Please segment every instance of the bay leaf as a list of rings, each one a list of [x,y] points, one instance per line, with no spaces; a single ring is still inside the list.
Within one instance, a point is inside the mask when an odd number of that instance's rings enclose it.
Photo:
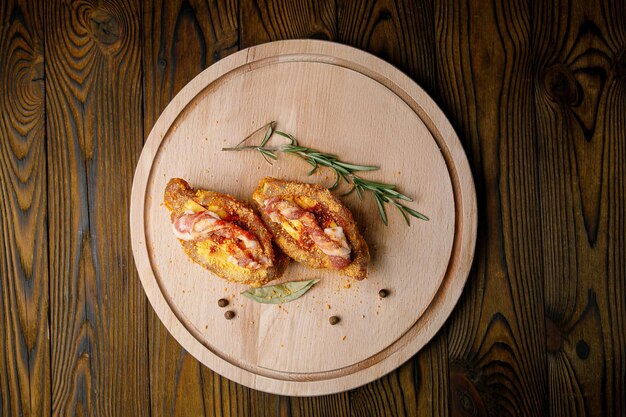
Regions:
[[[278,284],[255,288],[251,288],[241,293],[248,298],[260,303],[269,304],[279,304],[289,302],[297,299],[303,295],[320,280],[318,279],[312,279],[314,280],[296,281],[292,281]]]

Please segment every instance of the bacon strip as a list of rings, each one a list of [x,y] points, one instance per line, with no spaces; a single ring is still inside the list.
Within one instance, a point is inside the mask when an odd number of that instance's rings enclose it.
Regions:
[[[232,240],[236,243],[232,245],[221,245],[230,255],[228,259],[233,264],[251,269],[258,269],[264,266],[271,266],[271,259],[261,254],[256,256],[254,252],[260,252],[262,248],[256,236],[250,232],[232,223],[220,219],[218,215],[210,211],[202,211],[197,213],[185,213],[181,215],[172,217],[172,224],[174,232],[177,238],[187,241],[201,239],[210,239],[214,241],[226,239]]]
[[[351,251],[341,227],[322,229],[312,213],[305,210],[293,202],[276,197],[272,197],[264,201],[265,210],[270,216],[275,218],[277,214],[283,217],[287,220],[296,220],[300,221],[304,228],[304,230],[319,249],[328,256],[334,268],[338,269],[342,269],[350,263],[350,255]]]

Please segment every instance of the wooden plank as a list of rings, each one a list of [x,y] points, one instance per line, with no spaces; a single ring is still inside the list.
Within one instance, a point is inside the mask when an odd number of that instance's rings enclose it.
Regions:
[[[198,1],[179,1],[143,2],[143,34],[144,120],[144,138],[148,135],[162,110],[182,87],[205,68],[225,56],[239,49],[238,19],[238,2],[227,0],[209,3]],[[150,307],[149,312],[150,380],[152,414],[162,416],[250,416],[249,405],[250,390],[228,381],[202,365],[176,343]]]
[[[548,326],[548,353],[549,411],[551,416],[588,416],[623,415],[624,411],[626,329],[626,258],[625,175],[624,118],[626,107],[624,98],[626,33],[624,26],[626,8],[623,2],[580,3],[567,1],[556,3],[541,1],[535,3],[533,20],[536,24],[532,39],[536,52],[538,87],[535,97],[542,199],[541,204],[543,247],[542,257],[545,280],[545,307]]]
[[[417,2],[405,0],[398,1],[392,0],[382,0],[362,2],[339,0],[337,4],[338,41],[369,52],[392,64],[407,74],[431,95],[435,91],[435,87],[434,26],[434,4],[433,0]]]
[[[469,155],[479,198],[479,234],[473,270],[460,303],[448,324],[448,343],[450,358],[450,410],[453,415],[513,415],[546,416],[548,396],[541,255],[540,198],[536,140],[533,122],[533,84],[530,12],[529,2],[472,2],[438,1],[435,10],[436,31],[437,83],[444,111],[451,115]]]
[[[258,0],[242,0],[241,5],[240,23],[241,31],[241,49],[271,41],[288,39],[307,38],[330,40],[336,40],[336,8],[334,0],[309,0],[305,1],[291,0],[276,1]]]
[[[143,60],[145,119],[144,134],[147,136],[161,112],[178,91],[200,72],[213,63],[239,49],[238,18],[238,2],[234,0],[221,0],[217,2],[210,2],[177,0],[172,2],[163,1],[154,3],[145,1],[143,5]]]
[[[338,1],[338,37],[339,41],[369,52],[392,64],[407,74],[429,93],[435,92],[436,73],[435,62],[433,58],[434,42],[434,3],[429,1],[425,2],[397,1],[380,0],[375,2],[360,2]],[[351,392],[350,401],[353,415],[428,416],[435,415],[446,416],[448,409],[448,399],[447,384],[448,379],[447,352],[444,328],[433,341],[404,366],[381,379]]]
[[[450,412],[450,406],[449,389],[450,379],[448,361],[447,330],[447,324],[428,345],[413,358],[411,369],[413,378],[414,389],[417,403],[416,415],[425,417],[430,416],[448,416]],[[403,390],[407,392],[410,385],[410,380],[402,384]]]
[[[139,8],[135,3],[91,2],[48,5],[45,16],[47,96],[46,101],[48,143],[48,176],[50,279],[50,332],[52,372],[52,415],[121,415],[146,416],[150,414],[146,333],[146,302],[133,266],[129,235],[127,207],[135,164],[142,146],[142,111]]]
[[[337,417],[350,415],[350,411],[348,399],[348,395],[342,393],[316,397],[280,397],[280,404],[285,406],[279,409],[282,415],[298,417],[335,416]]]
[[[46,218],[45,106],[45,90],[43,48],[43,1],[7,1],[0,6],[0,83],[2,90],[0,97],[0,237],[0,373],[0,416],[50,416],[50,347],[48,337],[48,256]]]

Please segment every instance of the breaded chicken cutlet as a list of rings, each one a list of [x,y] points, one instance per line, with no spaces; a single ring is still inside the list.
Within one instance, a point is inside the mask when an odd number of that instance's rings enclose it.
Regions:
[[[277,245],[290,257],[297,261],[314,268],[337,270],[342,274],[360,280],[366,278],[368,265],[370,258],[368,246],[359,232],[351,213],[328,189],[320,185],[292,182],[267,177],[262,179],[253,196],[263,220],[273,234]]]
[[[164,197],[164,203],[171,213],[171,220],[174,233],[182,245],[184,250],[192,260],[220,277],[230,281],[256,286],[260,286],[279,277],[283,272],[288,261],[287,257],[274,247],[271,234],[258,216],[250,207],[231,196],[201,189],[195,190],[183,179],[173,178],[167,184]]]

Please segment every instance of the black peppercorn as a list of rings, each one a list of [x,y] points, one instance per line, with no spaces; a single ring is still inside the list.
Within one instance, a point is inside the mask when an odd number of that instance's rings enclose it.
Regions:
[[[331,325],[335,325],[339,323],[340,322],[340,318],[336,316],[332,316],[329,318],[329,322]]]
[[[223,308],[224,307],[228,306],[229,302],[227,299],[226,299],[223,298],[218,300],[218,306]]]
[[[380,298],[385,298],[389,295],[389,291],[386,289],[381,289],[378,293],[378,294]]]
[[[224,317],[228,320],[233,319],[235,316],[235,312],[231,310],[229,310],[225,312]]]

